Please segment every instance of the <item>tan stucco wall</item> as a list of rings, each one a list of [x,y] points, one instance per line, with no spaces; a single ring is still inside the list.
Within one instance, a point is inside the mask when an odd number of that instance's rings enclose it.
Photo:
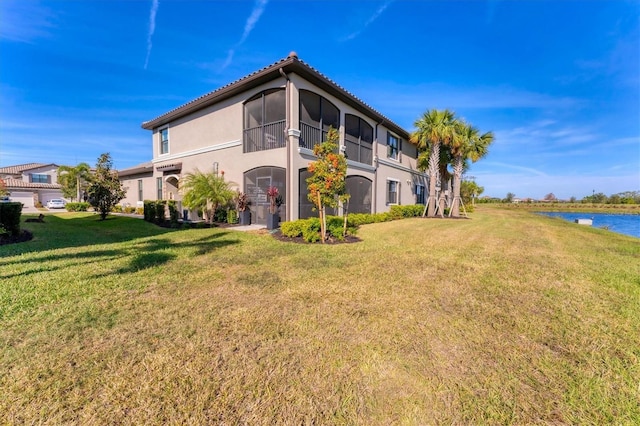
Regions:
[[[416,170],[416,150],[406,140],[402,140],[402,152],[399,161],[387,159],[387,129],[383,123],[379,123],[295,74],[290,74],[288,105],[289,132],[287,147],[250,153],[243,153],[243,104],[250,98],[266,89],[287,87],[286,80],[282,77],[170,123],[152,131],[154,172],[153,177],[145,178],[144,187],[145,197],[156,199],[156,178],[174,174],[184,174],[195,171],[210,172],[214,170],[214,163],[218,164],[218,172],[223,173],[227,180],[236,183],[238,188],[242,189],[244,172],[257,167],[270,166],[288,168],[287,209],[286,217],[297,219],[299,186],[299,170],[307,167],[314,158],[310,151],[298,148],[299,114],[299,89],[312,91],[326,98],[340,110],[341,125],[339,130],[341,145],[344,145],[344,131],[345,113],[359,116],[373,127],[374,135],[373,154],[382,160],[370,165],[361,165],[351,162],[347,174],[366,177],[372,181],[373,212],[389,211],[386,202],[386,179],[394,179],[400,182],[400,204],[414,204],[413,183],[424,178]],[[159,156],[159,129],[169,127],[169,154]],[[181,164],[181,171],[157,171],[158,167]],[[126,198],[137,201],[137,180],[129,185],[133,190]]]

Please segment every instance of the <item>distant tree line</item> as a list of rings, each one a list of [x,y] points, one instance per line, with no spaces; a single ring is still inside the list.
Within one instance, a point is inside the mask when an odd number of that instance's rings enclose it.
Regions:
[[[603,193],[596,193],[584,197],[580,200],[573,196],[568,200],[563,200],[557,199],[553,193],[549,193],[541,200],[528,199],[520,200],[518,201],[528,203],[543,202],[552,202],[561,203],[566,202],[571,203],[594,204],[640,204],[640,191],[626,191],[608,196]],[[478,198],[475,202],[482,203],[513,203],[516,199],[516,195],[510,192],[506,194],[505,198],[489,197]]]

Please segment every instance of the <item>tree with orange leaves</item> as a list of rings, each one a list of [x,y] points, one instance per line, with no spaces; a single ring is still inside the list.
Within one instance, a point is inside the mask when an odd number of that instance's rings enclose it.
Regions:
[[[346,192],[346,181],[347,163],[346,159],[343,155],[336,153],[338,151],[339,135],[336,129],[330,128],[325,142],[314,145],[314,153],[318,160],[310,163],[307,169],[311,175],[306,181],[308,186],[308,197],[318,211],[321,225],[321,239],[324,244],[326,237],[326,206],[334,208],[342,205],[345,224],[345,229],[347,216],[346,211],[346,204],[350,196]]]

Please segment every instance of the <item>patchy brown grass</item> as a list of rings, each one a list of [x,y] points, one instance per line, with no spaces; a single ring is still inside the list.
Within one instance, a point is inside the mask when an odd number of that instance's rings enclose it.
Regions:
[[[413,219],[363,226],[359,243],[324,246],[283,243],[266,234],[207,229],[171,232],[152,227],[137,219],[113,218],[104,226],[83,215],[50,216],[46,228],[33,229],[34,241],[0,248],[0,423],[178,424],[532,424],[631,424],[640,422],[640,245],[636,239],[522,212],[479,208],[469,221]]]

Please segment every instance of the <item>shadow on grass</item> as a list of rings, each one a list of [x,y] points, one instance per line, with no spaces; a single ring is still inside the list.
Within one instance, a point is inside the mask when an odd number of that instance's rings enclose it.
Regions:
[[[26,223],[25,220],[36,215],[22,215],[21,228],[33,232],[33,240],[25,242],[0,246],[0,257],[25,254],[33,252],[74,247],[89,246],[99,244],[123,242],[135,239],[181,231],[177,229],[163,228],[136,218],[120,216],[108,216],[106,220],[100,220],[99,215],[88,213],[58,213],[45,215],[44,223]]]
[[[100,264],[127,257],[131,258],[126,266],[111,271],[93,275],[93,278],[116,274],[125,274],[142,270],[167,263],[178,256],[181,250],[188,250],[196,255],[204,255],[214,250],[238,243],[239,240],[219,239],[230,232],[219,232],[193,240],[177,243],[168,238],[152,238],[181,230],[162,228],[136,218],[118,217],[111,217],[104,221],[99,221],[98,216],[88,215],[77,217],[59,217],[50,214],[40,229],[34,227],[34,240],[29,242],[0,247],[0,271],[7,272],[10,265],[28,265],[28,270],[4,274],[0,272],[0,279],[9,278],[84,266],[91,264]],[[118,249],[92,250],[90,246],[100,244],[118,244],[141,238],[149,238]],[[86,246],[88,250],[76,253],[49,253],[38,256],[35,252]],[[2,257],[20,256],[3,262]]]
[[[145,241],[139,245],[136,244],[131,250],[136,251],[126,266],[117,269],[113,271],[95,275],[92,277],[96,278],[118,274],[127,274],[162,265],[178,257],[173,251],[178,250],[195,250],[196,255],[203,255],[215,250],[231,245],[237,244],[239,240],[218,240],[229,232],[221,232],[192,241],[177,244],[165,239]]]

